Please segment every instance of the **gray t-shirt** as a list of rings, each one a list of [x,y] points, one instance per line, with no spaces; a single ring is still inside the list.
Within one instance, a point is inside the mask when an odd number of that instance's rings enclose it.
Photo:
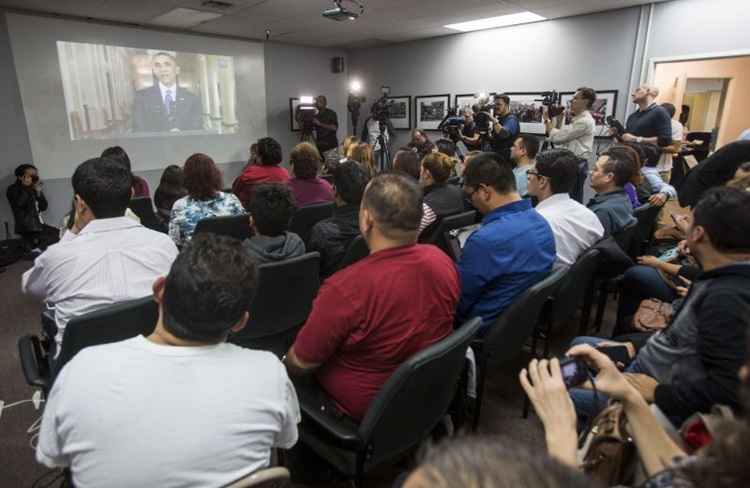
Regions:
[[[281,362],[271,353],[246,349],[228,343],[199,347],[182,347],[159,345],[139,336],[125,341],[83,349],[62,371],[56,381],[46,404],[36,453],[38,461],[50,467],[70,466],[76,488],[137,486],[180,487],[220,487],[268,465],[272,447],[290,448],[296,443],[300,418],[296,393]]]

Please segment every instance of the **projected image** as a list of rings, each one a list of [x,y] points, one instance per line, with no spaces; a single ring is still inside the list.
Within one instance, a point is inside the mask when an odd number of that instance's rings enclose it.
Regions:
[[[175,134],[233,134],[237,132],[235,77],[233,57],[225,56],[58,41],[57,46],[71,140],[116,138],[129,136],[138,137]]]

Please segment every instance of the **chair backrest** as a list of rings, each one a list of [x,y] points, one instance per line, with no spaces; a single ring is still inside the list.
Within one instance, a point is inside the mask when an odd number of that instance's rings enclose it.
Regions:
[[[636,233],[638,225],[638,221],[636,220],[626,226],[617,233],[613,234],[612,237],[614,240],[625,253],[632,258],[633,243],[636,237]]]
[[[301,207],[297,209],[290,222],[289,231],[298,234],[306,245],[309,243],[310,236],[313,226],[320,221],[332,216],[335,204],[331,202],[325,202]]]
[[[225,488],[281,488],[289,485],[290,479],[290,474],[287,468],[277,466],[261,469],[238,480],[224,487]]]
[[[549,297],[554,296],[567,270],[562,269],[553,272],[545,278],[529,288],[518,297],[496,320],[487,331],[482,343],[481,354],[485,360],[500,360],[504,361],[514,358],[521,350],[524,344],[536,328],[541,314]]]
[[[369,248],[364,238],[360,235],[358,235],[351,242],[338,268],[340,270],[368,256],[369,254]]]
[[[435,228],[431,231],[425,237],[420,239],[420,243],[433,244],[437,246],[450,256],[451,254],[446,236],[449,231],[474,224],[476,220],[476,210],[468,211],[444,217],[437,222]]]
[[[297,329],[305,322],[312,308],[312,304],[320,285],[319,275],[320,255],[316,251],[299,257],[274,263],[267,263],[259,266],[259,285],[257,294],[250,308],[250,318],[246,327],[237,333],[230,336],[229,342],[248,348],[269,350],[280,356],[284,354],[296,334]]]
[[[575,262],[566,271],[554,296],[551,312],[551,318],[554,323],[562,322],[570,318],[582,301],[588,289],[588,285],[593,278],[600,260],[600,253],[598,249],[591,248],[583,252]]]
[[[647,203],[634,209],[634,215],[637,220],[637,224],[634,237],[632,242],[630,256],[636,256],[641,255],[644,249],[648,246],[652,239],[656,226],[658,217],[662,207]]]
[[[251,237],[251,233],[249,221],[249,216],[245,214],[236,215],[204,218],[197,223],[194,233],[196,235],[202,232],[211,233],[232,237],[242,240],[247,239]]]
[[[78,352],[86,347],[120,341],[134,337],[141,334],[148,335],[153,331],[158,319],[158,306],[152,296],[116,304],[101,310],[95,311],[70,320],[65,327],[62,344],[59,355],[54,365],[53,378]]]
[[[473,318],[442,340],[412,356],[394,372],[373,400],[359,426],[358,431],[361,441],[372,449],[367,459],[368,464],[374,465],[392,458],[423,441],[446,413],[454,397],[462,370],[467,349],[481,324],[481,319]]]
[[[129,203],[129,207],[139,218],[142,225],[152,230],[163,231],[163,226],[155,214],[151,198],[149,197],[140,197],[136,198],[132,198]]]

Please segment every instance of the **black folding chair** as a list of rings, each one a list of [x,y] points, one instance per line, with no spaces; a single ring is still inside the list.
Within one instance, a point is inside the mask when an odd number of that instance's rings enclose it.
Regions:
[[[477,211],[473,210],[472,210],[444,217],[435,223],[433,229],[425,229],[424,235],[420,237],[419,242],[427,244],[431,244],[435,245],[445,252],[448,256],[452,255],[446,235],[449,231],[475,224]]]
[[[137,198],[132,198],[129,203],[129,208],[139,217],[141,224],[150,229],[162,232],[166,231],[163,224],[159,220],[156,215],[153,207],[151,197],[139,197]]]
[[[278,262],[259,265],[259,283],[258,292],[252,303],[250,310],[250,320],[244,329],[230,336],[229,342],[245,347],[270,351],[281,357],[285,354],[292,343],[300,326],[304,324],[311,310],[313,301],[320,286],[319,275],[320,255],[316,251],[299,257]]]
[[[368,256],[369,254],[369,249],[365,240],[361,235],[357,235],[349,245],[345,254],[338,268],[340,270]]]
[[[312,229],[316,223],[332,216],[334,208],[334,203],[327,202],[323,203],[310,205],[298,208],[295,213],[290,222],[289,231],[297,234],[302,239],[306,246],[308,245]]]
[[[51,388],[58,373],[78,352],[86,347],[125,340],[141,334],[148,335],[154,330],[158,317],[158,307],[152,296],[116,304],[101,310],[95,311],[73,319],[68,322],[64,330],[62,344],[57,358],[53,364],[53,370],[49,372],[47,357],[43,355],[39,337],[34,335],[23,335],[18,342],[19,353],[24,376],[29,385],[42,388],[46,394]]]
[[[420,444],[445,416],[456,393],[467,349],[481,323],[481,319],[475,318],[468,321],[446,338],[416,354],[401,365],[391,376],[371,403],[361,423],[357,423],[345,416],[337,415],[331,399],[314,382],[303,382],[297,389],[304,421],[300,424],[300,440],[312,448],[315,452],[347,477],[354,478],[357,486],[361,486],[365,473],[374,467],[395,458]]]
[[[249,239],[252,234],[249,222],[249,216],[245,214],[205,218],[199,221],[196,226],[194,233],[196,235],[203,232],[232,237],[240,240]]]
[[[538,325],[544,308],[549,298],[554,295],[566,270],[561,270],[555,272],[523,292],[496,320],[485,333],[484,337],[475,339],[471,345],[475,352],[477,363],[477,396],[473,429],[477,429],[480,418],[486,377],[488,372],[489,363],[505,362],[514,358],[521,352],[526,341],[532,336],[532,351],[536,350],[536,340],[534,332]],[[527,415],[527,407],[524,407],[524,419]]]

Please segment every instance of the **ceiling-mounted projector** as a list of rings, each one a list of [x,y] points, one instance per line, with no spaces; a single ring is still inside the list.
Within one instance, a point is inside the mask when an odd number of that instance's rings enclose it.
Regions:
[[[364,11],[364,5],[355,0],[345,0],[346,2],[355,6],[357,11],[354,9],[350,9],[343,6],[344,0],[334,0],[334,7],[327,9],[322,12],[322,16],[325,18],[337,21],[348,21],[357,19]]]

